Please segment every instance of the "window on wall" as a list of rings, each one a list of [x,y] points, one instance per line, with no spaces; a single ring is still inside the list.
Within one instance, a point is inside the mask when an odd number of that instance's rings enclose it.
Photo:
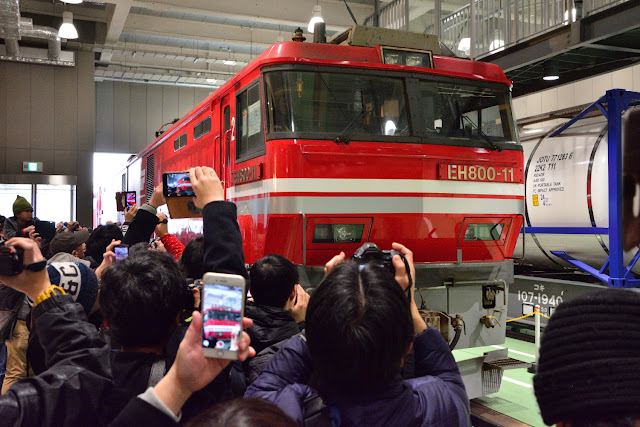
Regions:
[[[207,117],[207,118],[200,122],[194,126],[194,140],[196,140],[208,133],[210,132],[211,128],[211,117]]]
[[[186,132],[174,140],[174,152],[186,146],[187,142],[187,136]]]
[[[255,157],[264,153],[265,149],[262,121],[262,118],[259,83],[256,81],[246,89],[239,93],[236,100],[236,160],[241,161]]]
[[[3,215],[7,217],[13,217],[13,212],[12,207],[18,195],[24,197],[27,201],[33,205],[32,190],[32,184],[0,184],[0,215]]]

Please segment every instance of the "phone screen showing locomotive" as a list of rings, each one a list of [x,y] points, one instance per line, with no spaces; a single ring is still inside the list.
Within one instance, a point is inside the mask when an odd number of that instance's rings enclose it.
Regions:
[[[136,204],[136,192],[126,192],[126,206],[127,210],[132,208],[131,207],[135,204]]]
[[[126,246],[120,246],[120,245],[114,247],[115,258],[116,262],[119,261],[126,259],[128,256],[128,247]]]
[[[165,197],[182,197],[195,196],[190,180],[189,172],[170,172],[164,174],[165,178]]]
[[[242,291],[242,287],[238,287],[215,284],[209,284],[205,283],[203,291],[203,301],[202,305],[203,321],[203,337],[202,346],[208,348],[223,350],[238,351],[238,341],[241,333],[242,311],[243,296]]]

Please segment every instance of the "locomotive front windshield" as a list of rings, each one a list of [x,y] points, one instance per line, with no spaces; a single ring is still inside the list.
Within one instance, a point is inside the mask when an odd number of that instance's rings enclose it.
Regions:
[[[470,145],[488,147],[495,143],[517,143],[517,135],[511,111],[509,88],[504,85],[458,79],[432,77],[408,78],[356,72],[340,73],[333,71],[272,71],[264,74],[267,129],[268,133],[292,133],[296,136],[321,139],[386,140],[392,141],[419,136],[425,142]]]
[[[302,71],[269,72],[266,77],[269,108],[269,120],[270,130],[274,132],[297,132],[338,134],[348,132],[353,135],[409,135],[408,117],[406,106],[403,79],[374,76]]]

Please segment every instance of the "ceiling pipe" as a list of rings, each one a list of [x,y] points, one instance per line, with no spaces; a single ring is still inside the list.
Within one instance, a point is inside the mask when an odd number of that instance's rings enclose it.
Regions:
[[[21,21],[20,26],[20,35],[24,37],[40,39],[45,39],[48,43],[48,55],[49,59],[54,60],[58,59],[60,57],[61,47],[61,40],[56,29],[49,27],[34,25],[29,26],[25,25]]]

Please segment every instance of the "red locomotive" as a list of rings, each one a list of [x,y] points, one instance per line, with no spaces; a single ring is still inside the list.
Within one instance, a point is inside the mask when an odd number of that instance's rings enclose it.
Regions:
[[[430,287],[453,281],[485,280],[485,285],[473,299],[490,298],[484,309],[495,308],[495,294],[506,289],[499,284],[513,278],[511,258],[522,226],[524,203],[523,155],[511,108],[511,83],[497,65],[433,54],[414,41],[400,47],[397,36],[389,46],[383,42],[355,45],[357,37],[351,37],[351,45],[283,42],[269,48],[142,151],[128,167],[129,182],[142,182],[142,202],[162,179],[162,172],[184,170],[196,165],[211,165],[223,181],[227,199],[236,203],[247,264],[269,253],[279,253],[311,272],[343,249],[349,256],[366,241],[374,242],[382,249],[389,249],[395,240],[412,249],[419,270],[439,272],[428,275]],[[171,220],[172,231],[185,242],[201,230],[201,220]],[[508,276],[496,282],[495,265]],[[482,312],[490,318],[505,320],[500,313]],[[451,305],[437,310],[456,313]],[[500,340],[484,340],[489,345]]]

